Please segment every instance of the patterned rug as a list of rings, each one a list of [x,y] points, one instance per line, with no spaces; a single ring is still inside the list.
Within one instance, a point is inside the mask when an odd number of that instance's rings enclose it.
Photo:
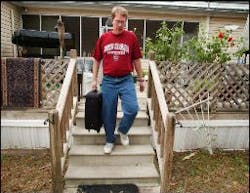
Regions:
[[[139,193],[139,190],[137,186],[133,184],[112,184],[108,185],[104,184],[102,185],[103,184],[99,185],[79,185],[77,191],[77,193]]]
[[[34,107],[38,108],[40,103],[40,58],[24,58],[18,57],[16,58],[1,58],[1,90],[2,98],[1,105],[4,107]]]

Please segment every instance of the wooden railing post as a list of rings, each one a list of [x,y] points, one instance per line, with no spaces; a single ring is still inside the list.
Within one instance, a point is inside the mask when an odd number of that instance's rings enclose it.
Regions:
[[[62,143],[60,133],[59,121],[58,116],[58,111],[56,110],[51,110],[53,111],[49,112],[49,120],[50,140],[51,159],[52,169],[52,187],[53,193],[63,193],[63,180],[61,162],[61,149]]]
[[[152,73],[149,65],[148,81],[148,85],[147,96],[149,98],[151,98],[152,92],[152,83],[153,85]]]
[[[155,52],[153,51],[149,51],[149,58],[150,60],[154,60],[155,58]]]
[[[173,157],[174,136],[175,130],[175,114],[173,113],[168,113],[167,116],[166,120],[167,122],[167,127],[164,134],[165,135],[164,140],[164,153],[163,158],[162,177],[161,188],[160,192],[163,193],[167,193],[169,190],[169,186],[171,178],[172,167]]]

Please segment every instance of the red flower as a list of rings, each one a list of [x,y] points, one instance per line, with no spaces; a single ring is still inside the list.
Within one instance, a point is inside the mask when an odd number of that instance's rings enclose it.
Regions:
[[[234,38],[230,36],[228,39],[228,42],[231,42],[233,39]]]
[[[219,31],[218,38],[222,39],[224,37],[224,33],[220,32]]]

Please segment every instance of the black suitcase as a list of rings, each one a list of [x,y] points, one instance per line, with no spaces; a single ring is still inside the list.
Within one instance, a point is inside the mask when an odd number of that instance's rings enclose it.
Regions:
[[[91,130],[95,130],[99,133],[103,123],[102,118],[102,93],[95,90],[91,90],[93,91],[88,92],[85,97],[86,97],[85,108],[85,128],[90,131]]]

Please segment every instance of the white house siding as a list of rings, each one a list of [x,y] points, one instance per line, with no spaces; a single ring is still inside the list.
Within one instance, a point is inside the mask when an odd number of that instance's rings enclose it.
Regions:
[[[1,57],[10,57],[17,56],[17,51],[16,47],[11,41],[12,33],[13,35],[14,31],[21,28],[21,13],[20,9],[16,7],[5,1],[1,1]]]
[[[205,124],[210,126],[209,133],[212,138],[212,142],[211,144],[213,148],[228,149],[232,150],[249,149],[249,120],[212,120]],[[196,121],[182,121],[183,128],[176,124],[175,132],[174,151],[184,151],[207,147],[206,143],[206,139],[204,138],[205,134],[204,129],[200,134],[197,130],[195,131],[196,126],[201,125],[201,123]]]
[[[49,137],[49,130],[48,125],[44,125],[44,120],[9,120],[11,119],[6,120],[2,119],[1,122],[1,149],[15,148],[24,149],[32,149],[49,148],[50,144]]]

